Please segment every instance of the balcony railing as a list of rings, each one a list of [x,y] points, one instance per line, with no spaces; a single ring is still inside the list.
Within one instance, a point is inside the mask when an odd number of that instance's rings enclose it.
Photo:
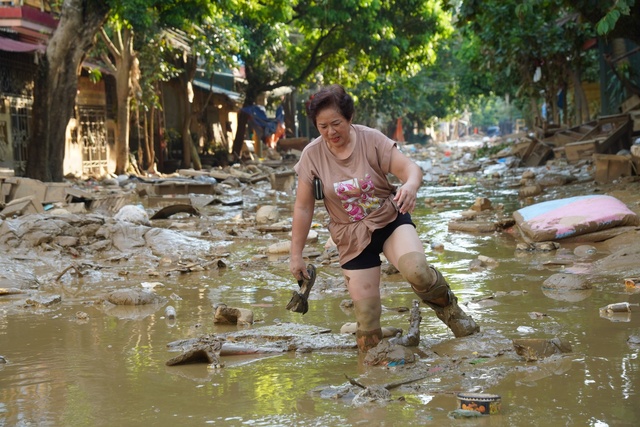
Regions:
[[[50,11],[50,7],[47,1],[43,0],[0,0],[0,7],[7,7],[26,6],[30,6],[39,9],[44,12],[45,11]]]

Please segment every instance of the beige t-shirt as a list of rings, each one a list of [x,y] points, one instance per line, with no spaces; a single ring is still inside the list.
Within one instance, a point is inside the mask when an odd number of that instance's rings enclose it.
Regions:
[[[321,136],[305,147],[298,162],[294,167],[300,180],[311,183],[316,176],[322,180],[324,195],[324,204],[330,216],[329,231],[338,248],[341,265],[356,257],[370,243],[372,232],[387,225],[397,217],[397,208],[391,200],[395,189],[386,178],[390,168],[392,150],[397,149],[396,143],[377,130],[360,125],[351,125],[355,133],[354,150],[348,158],[343,160],[337,158],[328,148]]]

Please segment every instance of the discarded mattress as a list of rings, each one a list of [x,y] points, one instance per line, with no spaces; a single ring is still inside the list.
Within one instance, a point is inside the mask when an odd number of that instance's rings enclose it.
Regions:
[[[513,215],[516,223],[527,239],[537,242],[556,240],[590,233],[621,226],[635,226],[640,224],[640,218],[622,202],[614,197],[603,195],[590,195],[588,196],[580,196],[540,203],[517,210]]]

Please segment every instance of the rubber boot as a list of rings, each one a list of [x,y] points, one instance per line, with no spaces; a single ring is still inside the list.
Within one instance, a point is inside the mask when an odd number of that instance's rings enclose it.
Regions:
[[[456,337],[464,337],[478,332],[480,329],[476,322],[459,307],[457,298],[440,272],[432,266],[430,266],[437,278],[436,282],[431,287],[429,291],[421,292],[412,287],[415,293],[420,297],[422,301],[433,309],[439,319],[449,327]],[[436,299],[447,295],[449,303],[443,307],[430,302],[429,299]]]

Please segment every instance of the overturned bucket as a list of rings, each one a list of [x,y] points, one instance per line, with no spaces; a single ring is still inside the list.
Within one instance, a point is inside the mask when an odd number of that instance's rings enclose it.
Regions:
[[[499,414],[501,409],[501,396],[496,394],[474,393],[458,393],[457,398],[460,405],[460,409],[467,410],[471,410],[479,412],[482,414]]]

